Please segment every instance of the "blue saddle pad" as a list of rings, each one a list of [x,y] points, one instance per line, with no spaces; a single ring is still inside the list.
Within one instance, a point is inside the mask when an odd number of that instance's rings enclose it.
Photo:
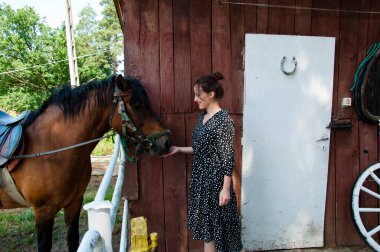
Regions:
[[[9,157],[13,155],[19,145],[22,138],[22,134],[23,130],[21,125],[17,125],[13,127],[9,129],[8,128],[6,135],[1,136],[0,139],[0,155],[1,153],[0,160],[0,167],[1,167],[5,164],[6,164],[9,159],[6,157]]]

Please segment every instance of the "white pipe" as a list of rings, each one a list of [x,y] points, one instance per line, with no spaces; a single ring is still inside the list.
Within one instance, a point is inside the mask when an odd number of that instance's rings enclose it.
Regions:
[[[95,230],[88,230],[85,234],[83,238],[77,251],[78,252],[90,252],[94,251],[95,247],[100,244],[100,251],[105,251],[104,242],[99,232]]]
[[[96,195],[94,201],[83,206],[83,207],[88,213],[88,219],[89,231],[87,231],[82,241],[78,250],[82,252],[93,251],[103,251],[112,252],[112,233],[114,226],[118,209],[118,205],[120,200],[122,187],[124,179],[124,170],[126,161],[126,157],[124,149],[119,147],[121,144],[119,135],[117,135],[115,140],[114,151],[110,162],[105,173]],[[127,247],[127,233],[128,201],[124,200],[124,207],[122,229],[120,251],[126,251]],[[112,203],[108,201],[104,201],[105,196],[112,179],[112,178],[119,154],[120,152],[120,162],[117,181],[115,187],[112,199]]]
[[[122,228],[120,242],[120,252],[124,252],[127,251],[127,246],[128,242],[127,231],[128,213],[128,200],[124,200],[124,207],[122,223]]]
[[[105,173],[96,195],[94,201],[103,201],[104,199],[109,186],[110,185],[114,170],[119,154],[120,144],[120,137],[117,133],[114,148],[114,153],[113,151],[112,157]]]
[[[112,199],[111,217],[111,221],[112,229],[113,230],[118,210],[119,200],[120,202],[122,188],[124,180],[124,170],[126,161],[125,152],[123,148],[121,148],[120,154],[121,154],[118,176],[115,186]]]
[[[105,248],[107,252],[112,252],[112,233],[110,213],[110,209],[112,205],[110,201],[93,201],[83,206],[84,209],[88,211],[88,226],[89,230],[95,230],[99,232],[103,240],[104,240]],[[100,247],[96,246],[94,251],[100,251]]]

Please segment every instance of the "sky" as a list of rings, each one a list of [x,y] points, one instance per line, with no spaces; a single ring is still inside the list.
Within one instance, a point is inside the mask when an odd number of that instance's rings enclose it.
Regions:
[[[10,5],[14,9],[18,9],[27,6],[33,7],[40,17],[45,17],[48,25],[52,27],[59,27],[62,22],[65,22],[66,15],[65,12],[65,0],[0,0],[0,3],[4,3]],[[102,8],[99,4],[100,0],[71,0],[72,14],[74,26],[78,23],[79,19],[78,15],[81,10],[88,4],[95,10],[97,14],[97,18],[100,18]]]

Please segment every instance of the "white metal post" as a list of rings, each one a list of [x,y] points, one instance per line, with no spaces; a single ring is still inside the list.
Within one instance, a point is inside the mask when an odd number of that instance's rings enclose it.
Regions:
[[[110,210],[112,206],[111,201],[94,201],[83,206],[83,207],[88,213],[88,222],[89,230],[95,230],[99,232],[104,241],[106,252],[112,252],[112,232],[111,221]],[[101,251],[101,248],[95,247],[95,251]]]
[[[71,86],[79,86],[79,79],[76,54],[75,43],[74,31],[72,15],[71,6],[71,0],[65,0],[66,10],[66,37],[68,56],[69,60],[70,78]]]

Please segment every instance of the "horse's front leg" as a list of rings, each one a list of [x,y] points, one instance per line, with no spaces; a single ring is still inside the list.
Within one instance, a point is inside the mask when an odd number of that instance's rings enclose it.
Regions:
[[[68,247],[70,252],[74,251],[78,251],[77,250],[79,246],[79,221],[81,208],[82,206],[83,196],[79,198],[74,200],[74,201],[64,208],[64,211],[65,223],[68,228],[67,232],[67,236],[66,238]]]
[[[42,208],[36,208],[34,209],[35,215],[35,225],[37,230],[38,246],[38,251],[40,252],[51,251],[52,247],[52,234],[54,223],[54,219],[56,212],[51,211],[51,207],[44,207]]]

